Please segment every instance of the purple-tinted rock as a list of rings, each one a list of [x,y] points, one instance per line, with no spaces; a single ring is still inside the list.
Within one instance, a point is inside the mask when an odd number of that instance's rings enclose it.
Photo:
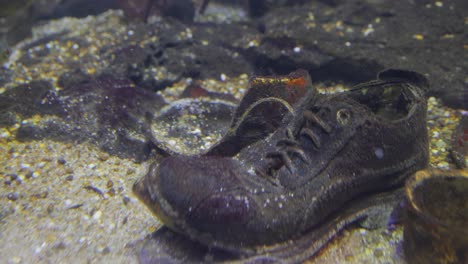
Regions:
[[[24,118],[28,118],[36,114],[41,114],[60,113],[60,109],[48,100],[52,100],[52,87],[47,81],[33,81],[33,82],[13,88],[0,95],[0,115],[10,115],[7,113],[18,113]]]
[[[178,19],[184,22],[193,22],[194,17],[195,13],[195,8],[194,4],[192,0],[173,0],[169,1],[165,0],[116,0],[117,4],[119,8],[123,9],[126,16],[131,17],[136,17],[142,19],[146,21],[148,17],[152,14],[156,14],[164,16],[173,17]]]
[[[17,140],[31,140],[45,138],[64,141],[90,142],[96,144],[109,153],[123,157],[129,157],[139,161],[143,160],[149,155],[151,142],[146,137],[148,124],[146,120],[151,118],[166,103],[160,96],[141,88],[137,87],[129,80],[105,75],[93,78],[82,75],[71,77],[69,81],[64,76],[60,83],[64,84],[63,90],[56,92],[51,90],[51,85],[44,81],[33,82],[13,88],[0,96],[0,115],[8,121],[0,123],[0,125],[11,125],[21,121],[18,117],[22,119],[28,118],[35,114],[50,115],[37,123],[26,122],[22,123],[16,134]]]

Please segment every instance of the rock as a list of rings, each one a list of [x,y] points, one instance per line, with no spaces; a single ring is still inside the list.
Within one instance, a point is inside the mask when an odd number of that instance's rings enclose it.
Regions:
[[[150,150],[150,144],[145,135],[146,123],[145,119],[155,114],[165,103],[161,97],[144,89],[134,86],[130,80],[118,79],[108,75],[101,75],[100,77],[75,80],[70,80],[63,82],[64,86],[63,90],[57,92],[52,90],[51,85],[44,81],[38,81],[12,88],[0,96],[0,115],[7,117],[12,116],[17,117],[9,122],[0,125],[12,125],[12,123],[21,123],[16,135],[17,140],[33,140],[45,138],[64,141],[92,142],[111,154],[123,157],[129,157],[139,161],[146,159]],[[29,118],[35,114],[48,117],[26,122],[21,121]]]
[[[141,25],[135,32],[139,38],[154,35],[158,36],[158,40],[141,47],[131,44],[117,49],[114,53],[115,58],[110,65],[108,72],[126,75],[130,79],[137,85],[153,91],[161,90],[184,78],[194,78],[199,79],[218,78],[222,72],[232,77],[244,73],[253,71],[250,61],[235,50],[231,43],[236,43],[243,39],[242,34],[250,36],[254,31],[241,25],[194,25],[189,27],[177,21],[171,20],[164,20],[157,24]],[[224,34],[229,31],[229,35]]]
[[[449,106],[467,108],[467,104],[461,105],[462,95],[466,94],[466,84],[464,73],[468,67],[468,62],[464,58],[464,19],[463,11],[467,9],[466,1],[454,1],[439,7],[428,1],[416,1],[412,3],[398,4],[382,1],[373,1],[354,0],[350,1],[340,1],[334,5],[328,5],[317,1],[301,6],[282,7],[269,12],[260,20],[266,30],[258,46],[251,49],[249,53],[257,58],[255,68],[278,73],[289,72],[297,68],[304,68],[309,70],[314,81],[337,80],[354,83],[368,79],[384,68],[405,68],[424,73],[433,85],[429,94],[440,98]],[[295,47],[300,47],[300,52],[295,52]]]

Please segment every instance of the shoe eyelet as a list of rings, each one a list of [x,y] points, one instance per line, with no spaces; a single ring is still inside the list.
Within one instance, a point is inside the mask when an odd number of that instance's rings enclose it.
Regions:
[[[351,113],[350,110],[346,109],[339,109],[336,114],[336,118],[339,124],[345,126],[343,125],[347,125],[350,121],[351,117]]]

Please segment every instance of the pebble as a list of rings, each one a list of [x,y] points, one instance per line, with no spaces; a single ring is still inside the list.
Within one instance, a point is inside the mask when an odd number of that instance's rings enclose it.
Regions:
[[[123,201],[124,205],[126,205],[130,202],[130,198],[127,196],[123,196]]]
[[[31,167],[31,165],[27,163],[21,163],[20,165],[20,169],[27,169]]]
[[[440,149],[446,148],[447,145],[446,144],[443,140],[438,140],[436,144],[436,147]]]
[[[101,254],[105,255],[110,253],[110,249],[107,245],[106,247],[100,248],[98,250]]]
[[[438,169],[439,168],[442,169],[448,169],[449,167],[449,163],[447,161],[443,161],[437,164]]]
[[[14,181],[18,179],[19,178],[17,174],[10,174],[8,175],[11,181]]]
[[[99,160],[102,161],[106,161],[108,160],[110,156],[109,154],[104,152],[100,152],[98,155]]]
[[[71,205],[72,203],[73,202],[69,199],[65,199],[67,200],[64,200],[64,205],[67,206]]]
[[[107,184],[105,185],[109,188],[111,188],[115,185],[114,184],[112,180],[108,180]]]
[[[95,212],[92,217],[93,220],[98,220],[100,219],[102,215],[102,211],[99,210]]]
[[[52,246],[54,247],[51,247],[55,250],[61,250],[66,249],[66,244],[62,241],[59,242]]]
[[[375,257],[380,258],[384,256],[383,250],[379,248],[375,249],[373,253]]]
[[[19,196],[20,195],[16,192],[12,192],[8,194],[7,197],[9,200],[14,201],[18,200]]]
[[[74,177],[73,175],[69,175],[64,178],[66,179],[64,180],[71,181],[75,178]]]
[[[33,177],[33,172],[32,171],[28,171],[28,173],[27,171],[25,175],[26,179],[29,179]]]
[[[11,133],[7,130],[5,128],[4,133],[3,131],[0,135],[1,138],[9,138],[11,135]]]

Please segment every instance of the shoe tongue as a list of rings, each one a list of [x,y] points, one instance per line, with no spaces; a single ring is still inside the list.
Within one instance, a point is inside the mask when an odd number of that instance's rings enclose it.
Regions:
[[[244,115],[236,125],[235,127],[231,127],[226,135],[208,151],[205,155],[214,156],[235,156],[242,148],[266,137],[278,128],[285,115],[292,112],[292,106],[280,98],[271,98],[265,98],[251,106],[244,114]]]
[[[226,135],[204,155],[214,156],[234,156],[240,152],[243,148],[265,138],[278,129],[287,114],[293,112],[295,108],[306,94],[316,92],[311,85],[311,80],[309,74],[304,70],[298,70],[286,76],[268,77],[257,77],[250,80],[249,89],[241,101],[235,112],[231,125]]]

